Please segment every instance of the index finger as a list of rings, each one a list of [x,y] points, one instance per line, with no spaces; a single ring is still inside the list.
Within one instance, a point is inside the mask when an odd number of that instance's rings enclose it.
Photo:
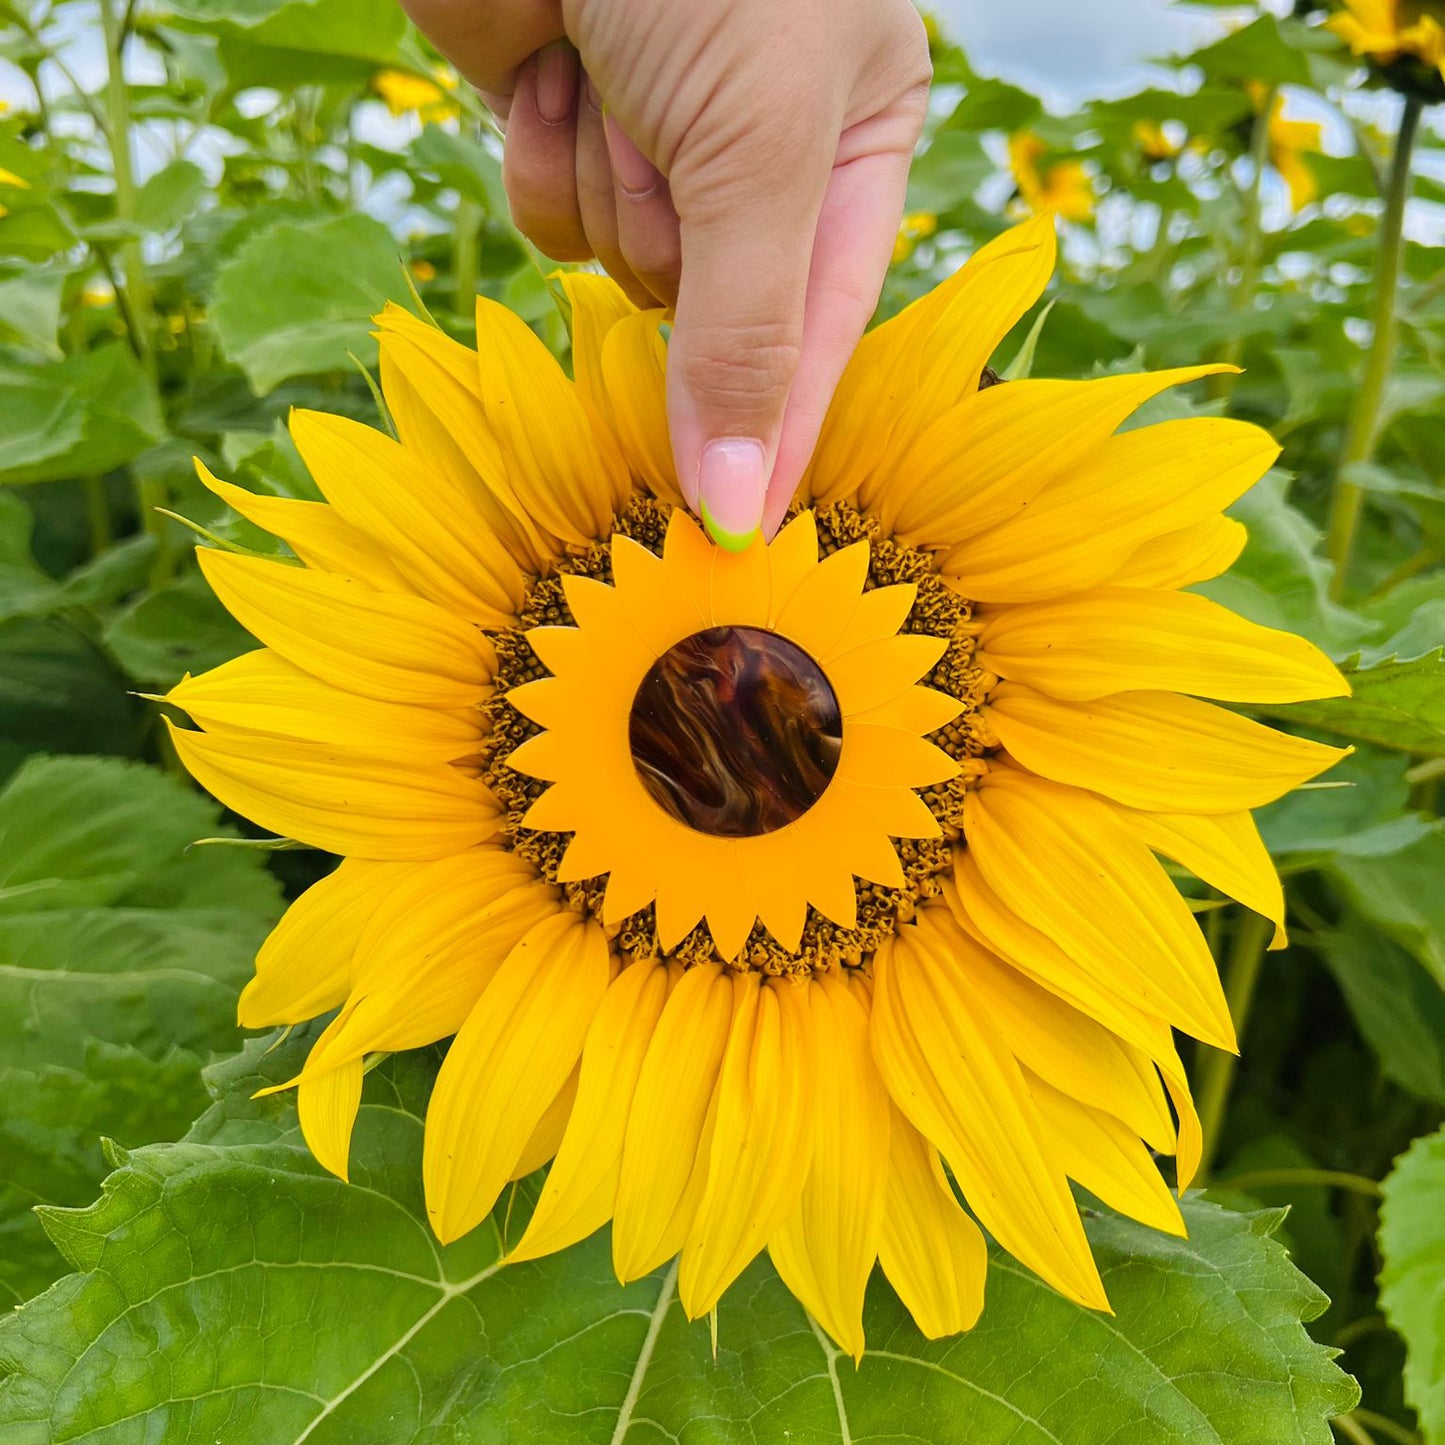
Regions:
[[[402,0],[403,7],[423,32],[464,77],[487,96],[507,100],[513,92],[518,68],[536,51],[565,36],[560,0]]]

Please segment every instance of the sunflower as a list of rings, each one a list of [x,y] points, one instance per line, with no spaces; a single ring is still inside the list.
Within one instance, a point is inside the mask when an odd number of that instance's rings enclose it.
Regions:
[[[681,507],[665,425],[663,312],[637,312],[609,280],[568,274],[575,382],[516,315],[479,300],[475,352],[395,307],[379,317],[381,376],[396,438],[342,417],[296,412],[291,431],[326,503],[253,495],[201,473],[236,511],[290,543],[296,562],[203,548],[204,575],[261,647],[170,692],[199,729],[172,728],[177,751],[201,784],[256,823],[344,857],[292,906],[264,947],[239,1005],[243,1026],[291,1025],[333,1011],[295,1083],[301,1128],[320,1162],[344,1178],[367,1056],[451,1039],[427,1112],[423,1166],[427,1212],[444,1242],[478,1226],[509,1181],[552,1163],[512,1261],[559,1251],[609,1222],[617,1276],[630,1281],[678,1256],[681,1304],[701,1317],[760,1250],[839,1345],[861,1354],[863,1289],[877,1261],[928,1336],[969,1328],[983,1307],[985,1230],[1071,1300],[1108,1307],[1068,1181],[1136,1219],[1182,1234],[1181,1216],[1150,1151],[1177,1153],[1180,1187],[1198,1164],[1201,1134],[1171,1029],[1230,1050],[1235,1034],[1210,955],[1161,855],[1283,926],[1282,892],[1249,814],[1340,756],[1201,699],[1280,703],[1346,692],[1333,666],[1306,641],[1247,622],[1184,587],[1228,567],[1245,533],[1221,514],[1275,459],[1272,439],[1245,423],[1201,417],[1118,431],[1141,403],[1220,366],[1072,381],[994,381],[989,355],[1044,289],[1055,261],[1052,222],[1036,218],[986,246],[950,280],[865,337],[847,370],[791,515],[774,540],[734,552],[715,545]]]
[[[422,122],[440,123],[457,118],[460,114],[460,108],[453,95],[457,84],[456,76],[445,66],[433,67],[430,78],[415,72],[392,69],[379,70],[372,78],[371,87],[393,116],[399,117],[415,112]]]
[[[1327,27],[1348,45],[1353,55],[1371,60],[1409,88],[1418,88],[1422,78],[1426,81],[1425,99],[1439,99],[1440,82],[1445,82],[1445,5],[1439,0],[1345,0],[1344,8],[1325,22]]]
[[[1319,123],[1286,119],[1283,114],[1283,98],[1276,95],[1270,111],[1267,134],[1270,162],[1285,182],[1288,189],[1292,208],[1297,211],[1317,198],[1319,193],[1319,183],[1307,157],[1321,153],[1322,127]]]
[[[1079,222],[1087,221],[1094,214],[1094,192],[1091,178],[1085,164],[1076,160],[1060,160],[1041,167],[1040,162],[1048,152],[1047,144],[1032,132],[1019,132],[1009,139],[1009,158],[1010,168],[1018,188],[1019,210],[1037,215],[1054,212],[1066,219]]]

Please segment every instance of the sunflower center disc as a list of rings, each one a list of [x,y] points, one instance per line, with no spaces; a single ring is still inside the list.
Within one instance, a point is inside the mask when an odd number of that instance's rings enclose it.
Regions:
[[[836,770],[841,750],[842,722],[838,700],[819,665],[796,645],[770,630],[728,625],[697,632],[670,648],[650,669],[634,696],[629,723],[630,748],[636,769],[650,796],[673,818],[701,832],[722,837],[755,837],[777,830],[804,814],[822,795]]]

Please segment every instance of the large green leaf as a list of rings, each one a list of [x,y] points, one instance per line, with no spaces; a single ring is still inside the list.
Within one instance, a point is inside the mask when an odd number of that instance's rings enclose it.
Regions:
[[[421,1119],[432,1066],[417,1055],[393,1060],[369,1076],[349,1187],[320,1171],[299,1141],[290,1098],[248,1099],[257,1082],[283,1079],[297,1067],[305,1044],[293,1039],[268,1055],[259,1041],[212,1074],[220,1100],[182,1142],[121,1154],[100,1200],[88,1209],[45,1212],[46,1227],[77,1273],[0,1325],[0,1430],[9,1445],[46,1441],[245,1439],[249,1445],[523,1441],[536,1445],[671,1439],[729,1444],[906,1440],[963,1445],[1185,1441],[1226,1445],[1327,1445],[1329,1416],[1352,1407],[1358,1391],[1300,1325],[1326,1303],[1271,1239],[1280,1213],[1237,1215],[1195,1199],[1185,1205],[1192,1237],[1184,1243],[1099,1214],[1088,1223],[1117,1314],[1086,1314],[995,1252],[984,1319],[971,1335],[929,1344],[888,1290],[875,1278],[867,1310],[870,1351],[857,1371],[824,1340],[764,1263],[756,1263],[721,1302],[714,1360],[707,1324],[683,1319],[669,1269],[624,1289],[612,1278],[605,1234],[550,1260],[507,1268],[498,1262],[502,1235],[516,1238],[532,1187],[466,1239],[443,1250],[428,1233],[420,1192]]]
[[[7,1162],[0,1188],[0,1291],[23,1299],[55,1278],[61,1268],[31,1209],[35,1204],[79,1204],[92,1197],[105,1169],[99,1147],[102,1133],[135,1145],[177,1135],[204,1102],[199,1070],[213,1052],[236,1046],[235,997],[258,943],[281,906],[277,889],[254,851],[229,849],[185,850],[195,838],[218,832],[216,807],[184,786],[150,768],[94,758],[51,758],[31,760],[0,795],[0,1096],[0,1156]]]
[[[1429,654],[1409,660],[1391,659],[1366,668],[1344,667],[1353,688],[1353,696],[1260,709],[1304,727],[1324,729],[1342,737],[1432,757],[1445,756],[1445,652],[1438,648]]]
[[[1445,990],[1410,953],[1356,916],[1349,916],[1339,930],[1320,936],[1313,941],[1341,989],[1361,1031],[1379,1059],[1383,1074],[1418,1096],[1445,1105]]]
[[[1361,913],[1420,959],[1441,986],[1445,988],[1445,892],[1440,885],[1445,876],[1445,833],[1436,830],[1396,853],[1372,857],[1335,857],[1331,871]]]
[[[211,317],[226,353],[244,370],[254,390],[264,394],[290,377],[349,368],[348,350],[369,364],[377,358],[370,319],[388,299],[401,300],[407,295],[397,243],[383,224],[358,213],[315,221],[282,222],[250,237],[218,270]]]
[[[253,639],[224,609],[202,577],[193,574],[141,596],[111,620],[105,631],[105,642],[132,680],[148,688],[170,688],[185,674],[206,671],[256,646]]]
[[[1445,1208],[1445,1134],[1444,1130],[1416,1141],[1385,1182],[1380,1235],[1384,1266],[1381,1276],[1381,1302],[1387,1318],[1406,1343],[1408,1351],[1405,1373],[1406,1397],[1419,1413],[1426,1441],[1433,1445],[1445,1440]]]
[[[154,388],[129,350],[119,342],[48,365],[19,367],[0,364],[0,484],[37,482],[104,472],[134,459],[162,435],[164,426]]]

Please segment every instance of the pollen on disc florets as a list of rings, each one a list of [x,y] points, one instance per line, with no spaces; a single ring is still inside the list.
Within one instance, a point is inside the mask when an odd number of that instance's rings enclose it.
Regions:
[[[950,846],[959,834],[964,798],[982,770],[978,762],[993,743],[979,717],[979,708],[996,679],[978,665],[971,603],[954,592],[938,573],[929,554],[882,536],[876,522],[844,502],[814,510],[821,557],[864,539],[871,545],[866,589],[913,582],[918,593],[901,631],[949,638],[949,648],[922,683],[961,701],[960,716],[929,739],[964,766],[958,778],[918,792],[943,829],[940,839],[895,839],[906,887],[893,890],[856,879],[858,923],[854,929],[844,929],[810,908],[797,952],[785,950],[757,923],[732,966],[776,975],[861,965],[880,943],[914,915],[922,902],[938,895],[950,863]],[[505,844],[532,863],[542,875],[554,881],[570,835],[526,829],[521,820],[549,784],[507,766],[513,749],[541,730],[508,702],[512,688],[548,675],[524,635],[532,627],[576,625],[564,597],[561,574],[581,575],[609,584],[612,580],[610,546],[601,543],[569,554],[558,563],[558,573],[536,580],[528,590],[517,629],[492,634],[499,662],[494,693],[482,707],[488,727],[479,761],[481,776],[503,805]],[[640,497],[619,517],[614,530],[661,556],[671,505]],[[632,958],[656,957],[661,954],[651,905],[611,929],[615,948]],[[719,961],[708,929],[701,923],[670,954],[687,964]],[[601,917],[606,877],[561,885],[573,904]]]

